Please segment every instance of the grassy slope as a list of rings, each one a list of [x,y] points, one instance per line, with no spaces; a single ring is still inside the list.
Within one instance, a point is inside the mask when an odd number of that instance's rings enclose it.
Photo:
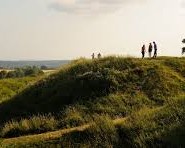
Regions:
[[[116,145],[122,145],[121,140],[128,146],[160,145],[170,143],[166,139],[172,139],[173,135],[169,136],[164,140],[160,137],[166,132],[180,128],[184,121],[182,117],[184,113],[183,106],[185,87],[185,58],[165,58],[165,57],[155,60],[144,60],[129,58],[121,58],[109,57],[103,59],[94,61],[81,59],[82,60],[75,61],[66,67],[62,68],[60,72],[40,81],[35,85],[30,88],[25,90],[21,93],[7,102],[0,104],[0,109],[1,123],[12,119],[27,118],[39,114],[46,114],[52,112],[57,122],[56,130],[60,128],[82,125],[88,121],[93,117],[98,115],[102,116],[106,115],[113,119],[119,117],[123,117],[127,116],[131,119],[126,124],[122,124],[116,128],[116,136],[118,140],[106,143],[102,141],[105,145],[111,144]],[[68,135],[63,140],[58,137],[54,140],[42,143],[38,142],[43,145],[52,144],[63,144],[63,146],[75,145],[76,140],[80,143],[80,147],[83,145],[87,146],[92,144],[93,139],[98,144],[99,139],[94,139],[86,135],[86,141],[78,141],[79,136]],[[177,106],[176,111],[180,113],[175,115],[174,108],[170,108],[170,103]],[[168,118],[173,113],[171,124],[165,123]],[[120,135],[126,136],[126,140],[120,139]],[[143,109],[143,112],[139,112],[140,116],[136,115],[138,110]],[[89,131],[85,131],[77,134],[88,134]],[[71,143],[67,142],[67,138],[71,138]],[[135,134],[133,133],[139,131],[140,135]],[[178,142],[174,140],[177,144],[182,143],[182,141]],[[13,111],[12,115],[7,111]],[[155,125],[153,129],[150,125]],[[146,106],[148,110],[144,110]],[[149,138],[149,143],[146,139]],[[62,110],[60,114],[57,113]],[[179,123],[176,122],[178,118]],[[33,131],[29,133],[35,133]],[[148,135],[144,134],[148,132]]]
[[[93,127],[93,123],[88,123],[90,124],[87,124],[76,127],[65,129],[60,130],[52,132],[48,132],[40,134],[25,136],[15,138],[11,138],[3,140],[2,145],[11,145],[15,144],[20,145],[24,145],[32,143],[40,142],[41,141],[45,141],[54,140],[61,137],[65,136],[65,135],[77,132],[81,132],[86,130],[90,128],[92,125]],[[126,116],[125,118],[121,118],[113,120],[113,124],[118,125],[119,125],[127,120]]]
[[[109,147],[114,143],[110,143],[111,138],[109,137],[104,137],[108,133],[109,136],[112,134],[115,134],[117,139],[113,146],[120,147],[157,147],[155,146],[164,147],[185,147],[184,138],[184,134],[185,130],[184,125],[185,117],[184,119],[185,111],[184,107],[185,103],[185,98],[182,99],[178,99],[162,107],[158,107],[153,109],[145,108],[137,112],[126,118],[115,120],[111,123],[115,129],[116,133],[109,133],[112,129],[111,125],[107,125],[107,121],[103,118],[103,121],[96,123],[96,129],[94,129],[88,125],[85,125],[77,127],[40,134],[20,137],[18,138],[6,139],[2,141],[2,146],[13,147],[17,146],[22,147],[35,147],[39,146],[46,147],[54,147],[58,146],[69,147],[97,147],[98,145],[102,147]],[[103,138],[105,141],[98,139]],[[99,136],[104,136],[100,137]]]
[[[28,86],[33,84],[34,82],[38,81],[38,78],[34,77],[24,77],[26,78],[22,78],[6,79],[1,79],[0,82],[0,103],[2,103],[4,101],[8,101],[8,99],[10,99],[15,95],[19,93]]]

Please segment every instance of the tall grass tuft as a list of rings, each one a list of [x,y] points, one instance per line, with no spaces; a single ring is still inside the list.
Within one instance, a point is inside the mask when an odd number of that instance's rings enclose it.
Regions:
[[[27,134],[28,133],[40,133],[48,131],[55,130],[57,128],[58,122],[53,116],[49,115],[44,116],[42,115],[37,115],[39,116],[35,116],[28,118],[30,119],[22,119],[19,121],[13,121],[13,120],[5,124],[2,129],[1,132],[2,137],[13,137]]]
[[[90,127],[87,131],[87,132],[89,136],[90,142],[92,147],[109,147],[111,148],[117,142],[118,138],[115,126],[113,123],[112,119],[109,116],[105,115],[94,115],[92,124],[93,123],[92,127]]]

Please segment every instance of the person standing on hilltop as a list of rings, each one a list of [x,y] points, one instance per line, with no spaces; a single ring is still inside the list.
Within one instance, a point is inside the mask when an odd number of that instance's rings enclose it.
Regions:
[[[156,58],[157,56],[157,44],[154,42],[153,41],[154,47],[154,54],[153,58]]]
[[[94,53],[90,56],[92,56],[92,60],[95,59],[95,54]]]
[[[99,52],[98,57],[99,60],[101,58],[101,54]]]
[[[141,54],[142,52],[142,60],[145,56],[146,49],[144,44],[142,47]]]
[[[152,47],[152,43],[150,43],[149,46],[148,50],[149,56],[149,58],[151,58],[153,46]]]

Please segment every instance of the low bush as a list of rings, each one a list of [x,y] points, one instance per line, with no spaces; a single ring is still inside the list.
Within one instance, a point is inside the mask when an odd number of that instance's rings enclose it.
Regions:
[[[60,113],[60,114],[58,118],[59,122],[58,126],[60,127],[58,128],[67,128],[79,126],[85,124],[87,121],[88,117],[87,116],[89,115],[85,115],[85,114],[82,109],[83,108],[79,108],[79,106],[70,106],[66,108],[67,109]]]

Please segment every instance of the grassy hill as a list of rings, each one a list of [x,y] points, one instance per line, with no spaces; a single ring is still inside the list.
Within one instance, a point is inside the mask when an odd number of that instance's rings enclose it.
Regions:
[[[6,142],[7,138],[43,133],[40,137],[34,140],[34,135],[29,137],[29,142],[25,142],[27,137],[23,137],[23,142],[18,144],[17,146],[32,146],[55,147],[61,145],[64,147],[108,147],[113,146],[118,147],[122,146],[129,147],[135,147],[178,146],[185,146],[183,139],[185,138],[184,132],[185,114],[185,58],[177,58],[163,57],[156,59],[144,59],[144,60],[133,58],[111,57],[107,57],[99,60],[93,60],[81,59],[74,61],[63,67],[58,72],[40,80],[36,83],[27,87],[15,96],[11,97],[0,104],[0,132],[2,139],[3,146],[16,146],[11,138]],[[95,123],[89,127],[82,130],[76,130],[68,132],[64,134],[51,133],[51,138],[44,140],[44,132],[54,131],[58,132],[63,129],[86,125]],[[116,119],[124,119],[123,122],[112,122]]]

